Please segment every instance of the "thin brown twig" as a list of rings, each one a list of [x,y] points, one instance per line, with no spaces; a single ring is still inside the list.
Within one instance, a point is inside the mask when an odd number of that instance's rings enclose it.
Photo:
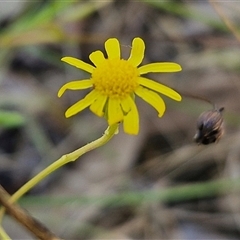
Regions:
[[[37,220],[31,216],[29,214],[16,204],[11,203],[9,200],[11,196],[6,192],[2,186],[0,186],[0,204],[2,204],[5,208],[8,214],[10,215],[26,228],[35,236],[39,239],[44,240],[61,240],[56,236],[41,223]]]

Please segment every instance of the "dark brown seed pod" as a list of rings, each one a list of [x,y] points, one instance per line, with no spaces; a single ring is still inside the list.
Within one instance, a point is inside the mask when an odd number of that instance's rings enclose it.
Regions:
[[[222,136],[224,131],[223,128],[223,119],[222,112],[225,108],[221,108],[219,109],[215,109],[203,112],[199,117],[197,123],[197,131],[194,137],[195,142],[199,144],[202,144],[207,145],[216,142],[220,141],[219,140]]]

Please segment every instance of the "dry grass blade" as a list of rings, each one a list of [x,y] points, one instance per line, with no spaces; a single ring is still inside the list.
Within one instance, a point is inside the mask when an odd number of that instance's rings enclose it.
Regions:
[[[28,229],[31,233],[39,239],[44,240],[56,240],[60,239],[56,236],[41,223],[37,220],[31,216],[25,211],[17,205],[9,202],[10,196],[0,185],[0,201],[2,205],[6,208],[7,213],[11,215],[14,218],[22,225]]]

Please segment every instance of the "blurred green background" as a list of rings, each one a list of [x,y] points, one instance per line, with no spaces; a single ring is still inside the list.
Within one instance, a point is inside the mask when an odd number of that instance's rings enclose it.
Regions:
[[[105,121],[95,116],[87,109],[80,114],[65,120],[64,113],[67,108],[85,95],[85,91],[69,91],[60,99],[56,98],[58,89],[67,81],[87,78],[87,74],[60,61],[62,56],[73,56],[90,63],[88,56],[91,52],[99,49],[104,51],[104,42],[111,37],[119,38],[124,58],[128,58],[132,39],[138,36],[144,40],[146,45],[145,63],[161,61],[170,61],[179,63],[183,69],[181,73],[161,74],[151,74],[150,77],[181,92],[210,100],[219,107],[224,107],[225,133],[223,137],[218,143],[205,146],[197,146],[193,141],[198,116],[203,112],[212,108],[209,103],[193,98],[183,96],[183,101],[179,103],[166,99],[167,109],[165,116],[159,119],[155,110],[141,100],[137,99],[140,116],[140,134],[136,136],[128,136],[121,131],[108,144],[85,155],[75,163],[69,164],[56,172],[42,182],[20,201],[21,205],[60,237],[66,239],[240,239],[240,206],[239,195],[240,165],[239,98],[240,84],[239,80],[240,50],[240,4],[236,1],[156,1],[146,0],[132,1],[128,0],[96,1],[40,1],[0,1],[0,183],[11,194],[42,169],[61,156],[101,136],[107,126]],[[31,235],[9,217],[5,217],[3,225],[12,239],[33,239]]]

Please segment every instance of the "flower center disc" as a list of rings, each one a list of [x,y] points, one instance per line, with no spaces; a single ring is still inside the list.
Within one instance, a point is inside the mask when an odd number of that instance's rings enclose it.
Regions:
[[[92,78],[93,84],[96,90],[100,92],[100,93],[109,97],[122,99],[131,93],[138,87],[138,83],[137,79],[139,75],[137,68],[130,64],[127,60],[119,59],[107,59],[95,69],[92,74]]]

